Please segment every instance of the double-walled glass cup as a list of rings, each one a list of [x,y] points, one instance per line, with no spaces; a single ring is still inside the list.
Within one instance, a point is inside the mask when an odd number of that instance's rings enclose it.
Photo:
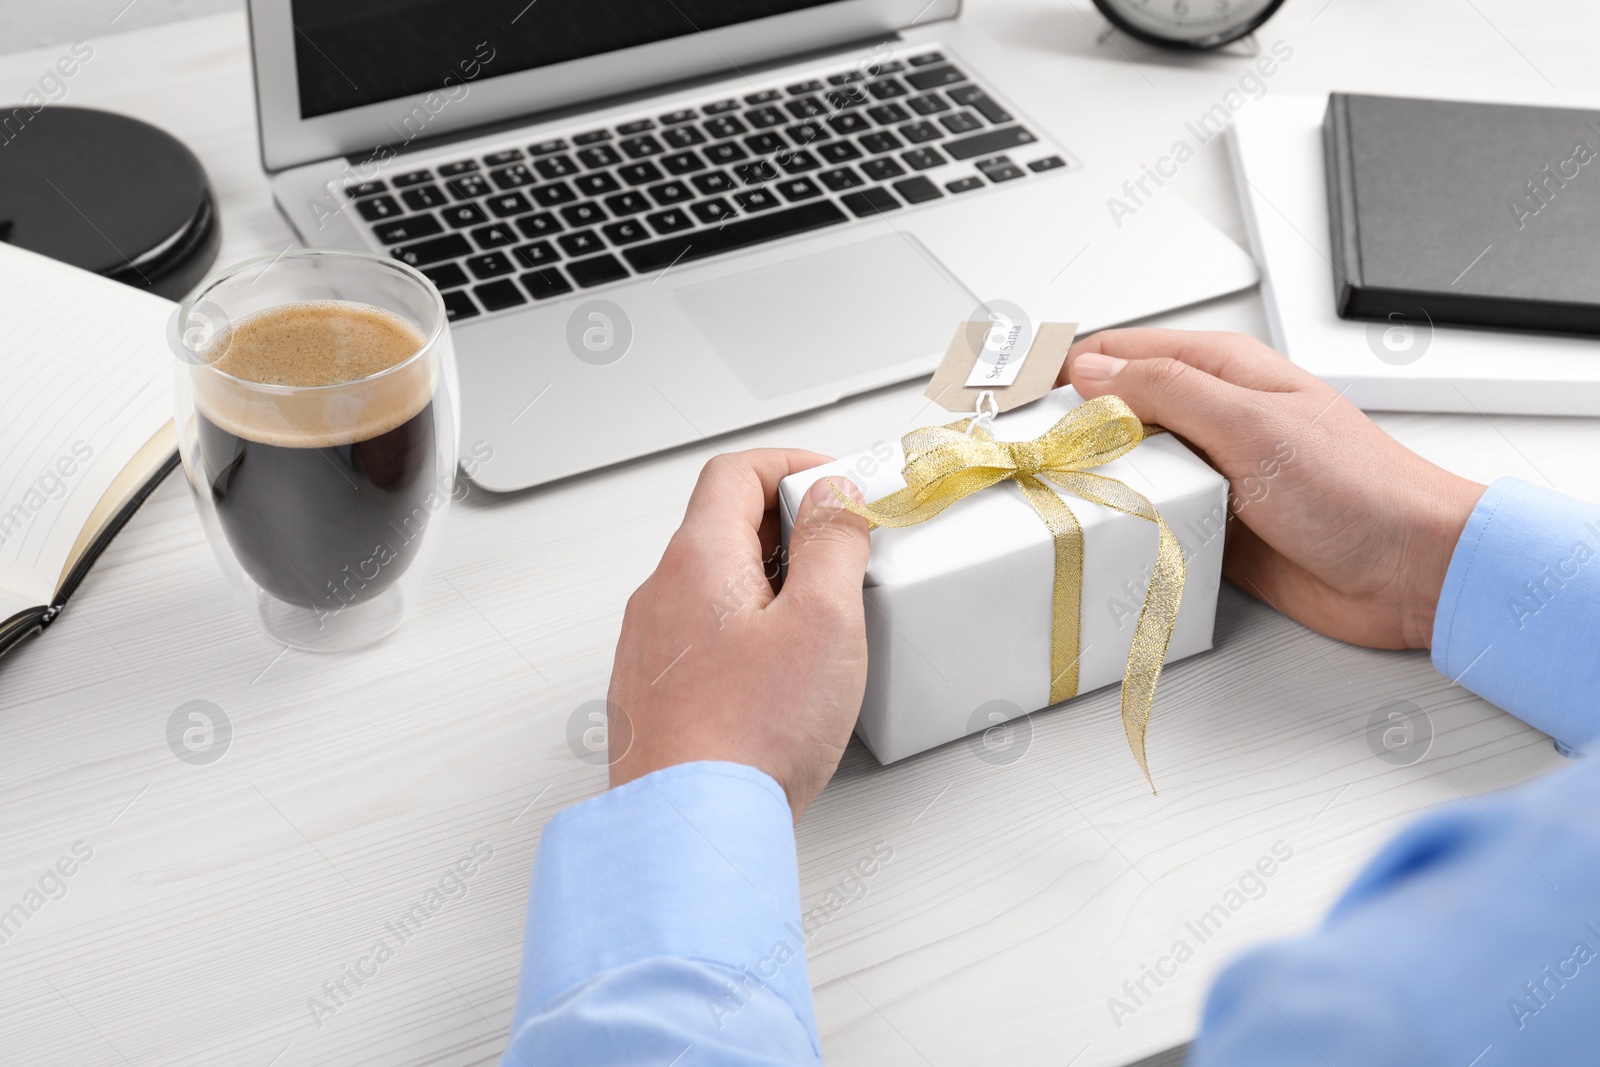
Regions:
[[[419,596],[419,582],[451,501],[465,488],[457,475],[457,387],[454,355],[442,297],[419,272],[389,258],[350,251],[302,250],[242,264],[208,279],[177,308],[168,335],[177,360],[177,426],[182,460],[211,548],[249,613],[268,635],[291,648],[326,651],[363,647],[395,631]],[[278,323],[313,319],[311,338],[341,338],[347,327],[378,326],[404,342],[387,368],[342,381],[342,368],[358,366],[336,343],[279,346],[295,373],[271,382],[236,375],[244,345],[259,344],[263,322]]]

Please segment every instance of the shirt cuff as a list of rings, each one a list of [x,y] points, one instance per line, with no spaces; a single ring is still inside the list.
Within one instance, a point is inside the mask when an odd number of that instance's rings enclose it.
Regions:
[[[543,830],[534,868],[516,1018],[526,1019],[602,973],[656,956],[714,962],[735,971],[744,997],[764,987],[784,1000],[815,1040],[816,1029],[802,935],[795,924],[801,910],[792,811],[781,787],[767,774],[742,764],[703,761],[664,768],[556,814]]]
[[[1600,717],[1592,697],[1600,679],[1600,507],[1507,477],[1492,484],[1473,510],[1449,564],[1436,615],[1432,653],[1435,666],[1444,675],[1575,749],[1600,734]]]

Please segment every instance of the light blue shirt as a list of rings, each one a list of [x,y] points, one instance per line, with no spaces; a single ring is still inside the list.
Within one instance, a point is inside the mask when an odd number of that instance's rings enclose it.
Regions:
[[[1600,769],[1582,764],[1519,789],[1444,807],[1406,830],[1359,876],[1317,932],[1250,952],[1221,973],[1209,997],[1189,1067],[1400,1067],[1594,1064],[1600,1028]],[[769,776],[745,766],[706,762],[670,767],[568,809],[546,825],[535,863],[520,988],[505,1066],[811,1064],[821,1061],[805,956],[791,813],[782,791]],[[1600,509],[1508,478],[1495,483],[1478,503],[1453,554],[1436,618],[1432,655],[1438,670],[1576,750],[1600,733]]]

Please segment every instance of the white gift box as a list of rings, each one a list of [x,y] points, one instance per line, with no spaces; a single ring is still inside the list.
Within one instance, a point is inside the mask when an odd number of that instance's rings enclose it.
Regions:
[[[856,731],[880,762],[889,763],[995,725],[994,709],[1009,707],[1012,717],[1050,705],[1055,539],[1014,482],[1005,481],[967,496],[918,526],[875,529],[864,586],[869,653],[868,680]],[[1221,572],[1228,483],[1170,434],[1152,437],[1093,472],[1120,481],[1148,498],[1181,542],[1187,566],[1182,601],[1165,658],[1168,663],[1211,648]],[[1079,694],[1121,682],[1160,539],[1155,523],[1056,491],[1082,525],[1084,547],[1079,658]],[[788,542],[801,500],[812,484],[829,474],[849,477],[871,502],[904,488],[902,444],[890,439],[863,453],[789,476],[779,485],[783,541]],[[1083,400],[1069,386],[993,419],[992,434],[998,440],[1028,440],[1041,435]],[[931,424],[959,418],[941,411]]]

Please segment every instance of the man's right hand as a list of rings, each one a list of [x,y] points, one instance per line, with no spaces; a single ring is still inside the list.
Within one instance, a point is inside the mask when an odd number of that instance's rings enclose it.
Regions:
[[[1329,386],[1248,335],[1133,328],[1097,333],[1073,345],[1063,377],[1085,397],[1119,395],[1144,422],[1158,424],[1186,440],[1230,481],[1229,509],[1239,521],[1228,529],[1224,574],[1249,593],[1321,633],[1352,643],[1379,648],[1430,647],[1437,602],[1454,548],[1484,486],[1456,476],[1403,447]]]

